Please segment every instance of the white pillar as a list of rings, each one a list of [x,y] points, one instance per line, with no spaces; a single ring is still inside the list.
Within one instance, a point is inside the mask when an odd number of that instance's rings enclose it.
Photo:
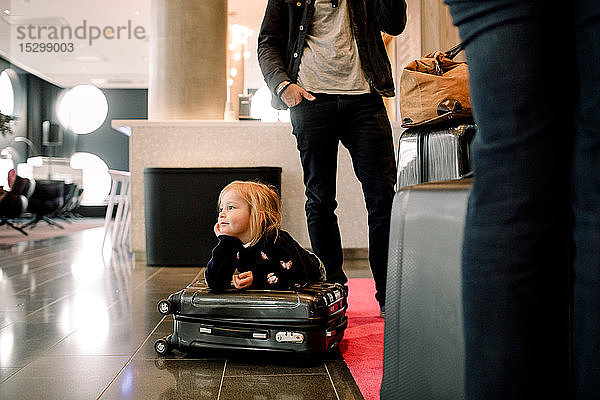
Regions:
[[[152,0],[152,6],[150,46],[150,68],[148,102],[148,119],[153,120],[222,120],[226,101],[226,50],[227,28],[227,0]]]

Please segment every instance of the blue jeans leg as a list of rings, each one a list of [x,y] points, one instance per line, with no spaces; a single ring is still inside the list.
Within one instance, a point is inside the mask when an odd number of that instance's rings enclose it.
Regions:
[[[600,60],[600,2],[593,0],[580,0],[576,2],[575,23],[578,77],[581,82],[575,115],[576,131],[573,177],[573,206],[575,217],[574,239],[575,243],[574,265],[573,356],[575,390],[577,399],[600,399],[600,156],[600,67],[597,61]]]
[[[466,363],[465,389],[467,399],[506,399],[567,398],[569,385],[569,298],[572,216],[570,201],[571,156],[575,134],[572,113],[576,82],[572,64],[561,62],[561,75],[558,79],[549,57],[559,54],[561,59],[572,60],[574,55],[570,46],[557,53],[555,46],[570,40],[571,33],[568,7],[555,10],[545,2],[504,0],[487,2],[447,0],[454,20],[465,43],[470,75],[471,95],[478,131],[472,148],[475,179],[468,206],[463,249],[463,296]],[[556,21],[564,21],[559,29]]]

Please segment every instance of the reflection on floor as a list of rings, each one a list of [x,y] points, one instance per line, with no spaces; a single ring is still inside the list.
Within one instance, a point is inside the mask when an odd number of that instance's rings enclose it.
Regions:
[[[158,301],[203,275],[201,268],[150,268],[127,253],[101,251],[103,228],[96,228],[58,238],[0,247],[0,399],[223,399],[363,399],[342,358],[336,354],[326,359],[304,359],[254,353],[248,354],[198,353],[187,355],[175,351],[167,357],[159,357],[153,350],[154,340],[172,332],[172,317],[164,317],[155,310]],[[370,277],[365,260],[352,260],[345,267],[351,277]]]

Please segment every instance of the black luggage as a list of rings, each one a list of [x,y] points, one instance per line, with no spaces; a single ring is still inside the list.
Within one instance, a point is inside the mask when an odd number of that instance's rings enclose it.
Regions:
[[[471,178],[458,180],[426,183],[401,189],[394,197],[391,224],[386,296],[386,313],[384,347],[383,378],[381,389],[381,400],[458,400],[464,398],[464,346],[462,322],[461,271],[462,237],[468,196],[472,182]]]
[[[158,309],[161,314],[173,314],[174,330],[172,334],[156,341],[154,346],[157,353],[164,355],[174,348],[184,352],[200,348],[279,351],[301,353],[318,353],[336,348],[342,340],[347,324],[347,295],[342,285],[322,282],[311,283],[293,290],[228,290],[223,293],[212,293],[203,280],[195,283],[159,302]]]
[[[476,132],[476,126],[468,120],[460,121],[451,121],[440,124],[409,128],[400,136],[398,150],[398,166],[397,189],[411,185],[428,182],[460,178],[466,175],[471,171],[470,160],[470,144]]]

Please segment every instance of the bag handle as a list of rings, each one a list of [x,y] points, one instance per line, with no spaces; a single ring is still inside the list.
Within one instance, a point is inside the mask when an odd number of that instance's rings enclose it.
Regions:
[[[446,57],[450,59],[453,59],[458,53],[464,49],[463,43],[462,42],[453,47],[449,50],[445,52]]]

